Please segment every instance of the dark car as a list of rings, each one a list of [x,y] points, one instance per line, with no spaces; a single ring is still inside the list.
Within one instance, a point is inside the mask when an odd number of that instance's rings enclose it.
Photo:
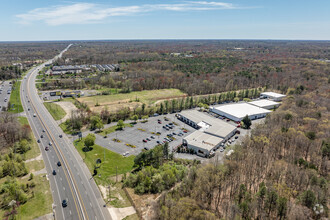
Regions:
[[[158,124],[162,124],[162,122],[160,121],[158,121]]]
[[[54,169],[52,173],[54,175],[56,175],[56,171]]]
[[[59,166],[61,166],[61,162],[59,160],[57,163],[57,166],[61,167]]]
[[[150,150],[146,147],[144,147],[144,150]]]
[[[168,121],[170,120],[166,118],[163,120]]]
[[[169,125],[173,125],[173,123],[169,123]]]
[[[178,135],[174,132],[171,134],[176,135]]]
[[[235,136],[235,139],[238,139],[238,136]]]
[[[49,149],[48,145],[47,147],[46,145],[45,150],[48,151]]]
[[[161,135],[161,132],[157,132],[158,135]]]
[[[43,132],[45,132],[44,128],[42,131]]]
[[[147,141],[152,141],[148,138],[146,138]]]
[[[157,141],[157,144],[161,144],[161,142],[159,141]]]
[[[67,202],[68,201],[64,200],[62,202],[62,207],[67,207]]]
[[[39,137],[43,138],[43,135],[42,135]]]
[[[163,126],[163,128],[166,128],[166,126]]]
[[[40,139],[38,139],[37,142],[40,143]]]
[[[28,111],[30,111],[30,108],[28,108]]]
[[[152,136],[149,138],[156,139],[154,138],[156,137]]]
[[[147,141],[148,140],[142,139],[144,140],[142,141],[146,143]]]
[[[61,133],[59,136],[61,139],[63,137]]]

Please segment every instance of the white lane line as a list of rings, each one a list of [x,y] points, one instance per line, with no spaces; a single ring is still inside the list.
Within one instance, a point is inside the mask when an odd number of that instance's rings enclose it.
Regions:
[[[65,190],[65,187],[63,187],[63,190]]]
[[[69,212],[70,212],[70,215],[72,215],[71,209]]]
[[[90,202],[90,206],[93,207],[91,203]]]

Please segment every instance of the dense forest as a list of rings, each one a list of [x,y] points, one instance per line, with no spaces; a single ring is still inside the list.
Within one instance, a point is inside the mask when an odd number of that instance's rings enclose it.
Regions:
[[[177,88],[190,95],[207,94],[240,89],[263,87],[273,88],[285,92],[288,88],[303,84],[308,87],[314,87],[309,83],[316,73],[325,74],[328,63],[321,61],[329,59],[329,41],[318,41],[312,42],[304,41],[205,41],[174,41],[110,41],[88,42],[76,42],[57,64],[97,64],[120,63],[121,74],[103,73],[93,77],[81,79],[91,85],[97,84],[106,87],[123,89],[125,92],[169,88]]]
[[[53,57],[66,47],[70,43],[64,42],[0,42],[0,80],[14,79],[21,76],[21,74],[33,65],[42,61]]]

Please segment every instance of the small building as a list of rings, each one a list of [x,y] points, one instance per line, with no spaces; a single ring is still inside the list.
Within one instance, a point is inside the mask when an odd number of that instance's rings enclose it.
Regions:
[[[211,107],[210,110],[215,113],[237,122],[242,120],[246,115],[252,120],[261,118],[266,117],[266,115],[272,112],[266,109],[262,108],[246,103],[236,103],[234,104],[223,105],[221,106],[215,107]]]
[[[270,110],[270,109],[274,109],[278,107],[279,107],[280,103],[265,99],[261,99],[263,100],[252,101],[247,103],[261,108],[262,108]]]
[[[197,155],[200,156],[205,157],[209,157],[213,150],[215,150],[222,143],[223,139],[203,132],[204,131],[197,130],[183,139],[183,145],[190,149],[194,150]]]
[[[183,145],[192,150],[199,156],[208,157],[212,154],[213,150],[217,149],[221,144],[230,138],[236,133],[237,129],[236,127],[226,122],[216,118],[210,116],[205,113],[194,110],[189,110],[187,111],[183,111],[177,114],[177,118],[182,121],[189,125],[197,130],[183,139]]]
[[[266,98],[276,101],[282,101],[282,100],[286,95],[281,94],[273,92],[264,92],[260,94],[261,99],[262,98]]]

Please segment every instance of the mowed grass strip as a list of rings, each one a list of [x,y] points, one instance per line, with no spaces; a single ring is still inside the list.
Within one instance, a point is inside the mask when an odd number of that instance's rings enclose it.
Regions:
[[[101,105],[105,105],[117,102],[124,101],[122,102],[134,101],[138,100],[143,103],[148,104],[152,104],[158,100],[170,98],[176,98],[186,96],[186,94],[177,89],[163,89],[159,90],[149,90],[139,91],[127,93],[123,93],[111,95],[103,95],[86,97],[78,98],[78,101],[86,103],[89,107],[93,107],[97,104]]]
[[[63,118],[64,116],[65,118],[66,113],[62,107],[54,103],[50,102],[44,102],[44,104],[47,109],[53,117],[55,120],[59,120]]]
[[[92,174],[94,173],[94,167],[97,166],[97,174],[94,178],[97,184],[105,185],[109,185],[109,177],[116,175],[116,167],[117,169],[117,174],[123,174],[128,172],[133,169],[134,161],[135,156],[132,155],[128,157],[124,157],[121,155],[111,151],[98,145],[94,145],[92,150],[84,153],[83,148],[85,147],[84,142],[84,137],[80,142],[79,140],[75,141],[75,146],[78,151]],[[97,159],[101,159],[102,163],[97,165],[96,162]],[[105,155],[105,161],[103,160]]]
[[[7,111],[14,113],[19,113],[24,111],[21,103],[20,94],[20,89],[21,81],[17,81],[13,87],[11,92],[10,99],[10,104],[14,106],[13,107],[9,107],[11,108]],[[6,92],[5,90],[4,92]]]
[[[18,116],[17,119],[18,117],[18,122],[22,125],[29,125],[28,119],[27,118],[22,116]]]

